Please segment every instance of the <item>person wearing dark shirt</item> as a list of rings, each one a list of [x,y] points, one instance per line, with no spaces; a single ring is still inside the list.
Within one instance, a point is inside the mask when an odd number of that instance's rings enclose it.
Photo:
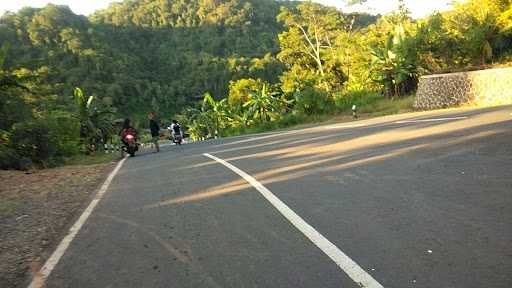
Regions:
[[[156,150],[156,152],[159,152],[160,151],[158,142],[159,140],[160,132],[160,128],[158,124],[155,119],[155,114],[154,112],[150,112],[148,116],[149,120],[149,124],[151,132],[152,138],[152,142],[155,146]]]

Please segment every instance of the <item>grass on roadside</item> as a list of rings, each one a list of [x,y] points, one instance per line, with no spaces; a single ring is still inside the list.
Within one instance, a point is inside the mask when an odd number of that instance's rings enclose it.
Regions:
[[[325,114],[309,115],[290,113],[285,115],[280,119],[276,121],[263,123],[245,128],[241,127],[233,128],[229,128],[223,131],[224,137],[229,136],[234,136],[259,133],[299,126],[303,125],[320,123],[332,121],[352,121],[351,101],[344,100],[348,103],[342,103],[342,111],[338,111],[333,114]],[[357,99],[353,99],[358,106],[358,113],[361,118],[369,118],[409,112],[414,111],[413,107],[415,96],[409,96],[397,99],[390,99],[379,96],[372,95],[367,99],[358,95]]]
[[[262,123],[252,126],[244,128],[244,127],[229,128],[223,131],[223,136],[226,137],[260,133],[282,129],[298,126],[304,124],[311,124],[324,122],[330,119],[333,116],[328,114],[318,115],[307,115],[290,113],[283,116],[278,120],[270,122]]]
[[[413,111],[413,107],[415,96],[409,96],[404,98],[394,99],[389,99],[385,98],[361,107],[359,112],[363,114],[367,114],[367,116],[374,117],[395,114],[404,113]]]

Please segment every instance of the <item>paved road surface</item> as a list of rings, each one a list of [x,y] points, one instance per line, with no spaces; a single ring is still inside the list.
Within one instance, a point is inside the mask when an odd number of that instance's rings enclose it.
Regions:
[[[208,153],[227,161],[258,180],[293,211],[342,251],[384,287],[512,287],[512,106],[474,110],[455,110],[394,116],[343,124],[335,124],[307,129],[215,140],[176,147],[165,147],[160,154],[142,154],[125,162],[104,197],[80,231],[48,279],[48,287],[360,287],[344,271],[295,227],[252,186],[231,170],[202,154]]]

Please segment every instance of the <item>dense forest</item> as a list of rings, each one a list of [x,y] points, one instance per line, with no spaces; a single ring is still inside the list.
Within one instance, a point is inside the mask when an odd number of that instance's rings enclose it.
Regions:
[[[164,122],[176,116],[185,124],[194,140],[234,134],[256,126],[267,126],[280,122],[294,122],[303,115],[314,115],[346,110],[352,103],[363,104],[381,97],[396,98],[414,93],[419,75],[473,69],[508,63],[512,57],[512,0],[470,0],[453,3],[453,10],[434,14],[424,19],[412,19],[402,0],[394,13],[376,16],[358,13],[345,13],[335,8],[309,2],[266,0],[125,0],[87,17],[76,15],[66,6],[49,5],[40,9],[26,7],[16,13],[5,13],[0,19],[0,166],[20,168],[32,165],[53,165],[74,154],[82,152],[91,153],[111,138],[113,119],[131,117],[138,126],[144,127],[146,112],[155,111]]]

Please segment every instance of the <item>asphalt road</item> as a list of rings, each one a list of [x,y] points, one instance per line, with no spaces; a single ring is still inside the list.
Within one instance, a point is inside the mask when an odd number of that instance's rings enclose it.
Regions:
[[[384,287],[512,287],[512,106],[494,108],[454,110],[403,115],[289,131],[223,139],[185,145],[164,147],[159,154],[146,153],[127,160],[111,184],[106,194],[78,234],[48,279],[46,287],[348,287],[360,287],[344,271],[293,225],[252,186],[231,170],[202,154],[209,153],[234,165],[259,181],[292,210],[354,261]]]

